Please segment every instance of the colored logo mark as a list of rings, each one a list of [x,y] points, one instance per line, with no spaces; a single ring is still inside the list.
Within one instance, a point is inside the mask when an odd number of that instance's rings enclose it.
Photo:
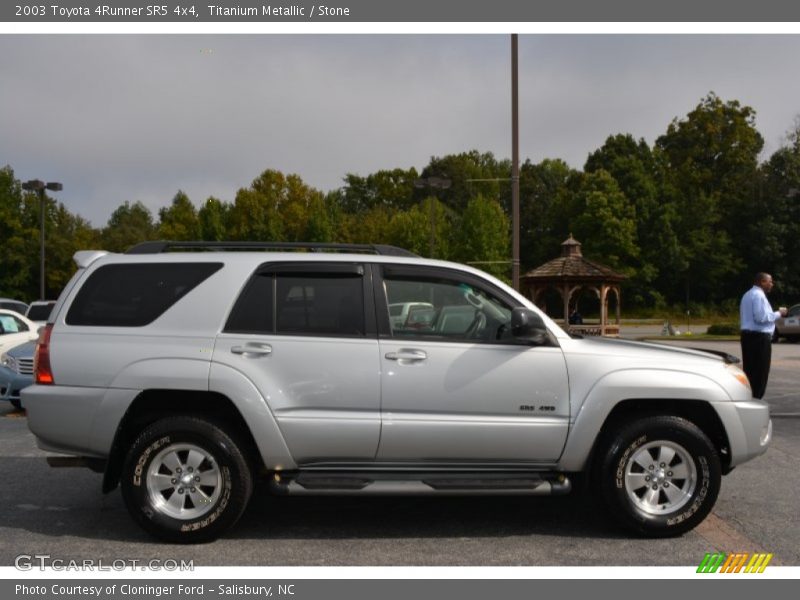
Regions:
[[[734,553],[728,554],[720,552],[718,553],[706,553],[704,558],[697,569],[696,573],[763,573],[769,563],[773,557],[773,553]]]

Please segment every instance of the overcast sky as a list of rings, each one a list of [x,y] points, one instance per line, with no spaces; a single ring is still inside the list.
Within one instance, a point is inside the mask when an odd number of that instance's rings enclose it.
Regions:
[[[299,175],[309,184],[325,192],[341,186],[345,173],[367,174],[383,168],[422,168],[431,157],[474,149],[510,158],[510,36],[484,35],[114,35],[0,35],[0,166],[10,164],[19,180],[38,178],[65,184],[57,198],[99,227],[105,224],[112,211],[123,202],[141,200],[155,213],[181,189],[199,206],[210,195],[229,201],[267,167]],[[653,143],[674,117],[683,118],[711,90],[725,100],[735,99],[757,110],[757,127],[766,140],[764,158],[781,146],[800,109],[800,79],[797,75],[800,35],[651,35],[524,35],[520,37],[520,142],[522,159],[562,158],[577,169],[610,134],[629,133]]]

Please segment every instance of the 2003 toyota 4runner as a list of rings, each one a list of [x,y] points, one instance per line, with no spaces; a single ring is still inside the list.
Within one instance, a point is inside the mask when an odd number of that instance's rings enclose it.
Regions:
[[[479,270],[456,264],[418,258],[398,248],[379,246],[148,242],[124,254],[88,251],[75,254],[79,269],[61,295],[39,340],[33,385],[21,394],[40,447],[72,457],[50,457],[51,465],[80,462],[103,472],[106,493],[121,483],[123,498],[134,519],[157,538],[178,542],[212,540],[234,524],[246,508],[256,475],[268,474],[272,491],[279,494],[480,494],[548,495],[569,493],[576,475],[584,475],[621,523],[645,536],[670,536],[690,530],[706,517],[718,496],[721,475],[764,452],[772,436],[768,405],[752,397],[747,379],[731,357],[650,344],[570,337],[523,296]],[[422,306],[427,314],[393,320],[390,305]]]

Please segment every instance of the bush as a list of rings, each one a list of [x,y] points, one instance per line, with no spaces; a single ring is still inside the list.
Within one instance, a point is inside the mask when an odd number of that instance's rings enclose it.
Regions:
[[[739,323],[721,323],[709,326],[707,333],[710,335],[739,335]]]

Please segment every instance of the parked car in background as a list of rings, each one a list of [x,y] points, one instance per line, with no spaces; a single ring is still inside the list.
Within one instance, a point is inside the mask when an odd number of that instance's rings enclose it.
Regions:
[[[0,400],[8,401],[17,409],[21,409],[20,391],[33,383],[33,366],[36,341],[31,341],[12,348],[0,355]]]
[[[39,326],[28,318],[12,310],[0,309],[0,353],[4,352],[9,349],[26,342],[37,339]]]
[[[26,317],[39,325],[45,325],[52,310],[56,303],[54,300],[47,301],[42,300],[38,301],[35,301],[30,304],[25,314]]]
[[[778,341],[782,337],[791,342],[795,342],[800,341],[800,304],[796,304],[789,309],[786,317],[779,319],[776,323],[774,335],[774,341]]]
[[[389,305],[389,312],[391,324],[395,328],[401,328],[405,326],[409,315],[416,309],[433,309],[433,305],[426,302],[400,302],[398,303],[393,303]]]
[[[7,298],[0,298],[0,309],[12,310],[19,314],[25,315],[29,305],[21,301]]]

